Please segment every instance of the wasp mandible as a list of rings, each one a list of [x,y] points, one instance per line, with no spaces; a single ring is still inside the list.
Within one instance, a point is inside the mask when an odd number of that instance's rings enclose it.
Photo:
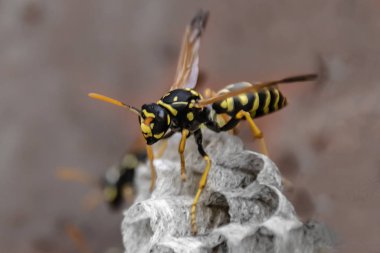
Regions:
[[[153,160],[153,154],[150,146],[158,141],[169,137],[178,131],[182,135],[178,149],[181,163],[181,179],[186,180],[184,152],[187,138],[193,134],[200,154],[204,158],[206,165],[202,176],[200,180],[198,190],[191,206],[191,226],[193,235],[197,233],[196,218],[196,209],[199,198],[206,184],[209,171],[211,167],[211,161],[209,155],[205,152],[202,142],[202,132],[200,126],[204,125],[214,131],[218,132],[231,130],[242,120],[246,119],[249,123],[255,136],[260,137],[260,132],[252,119],[277,111],[286,105],[286,99],[276,86],[277,84],[309,81],[317,79],[317,74],[299,75],[272,81],[255,83],[241,82],[232,84],[223,89],[214,96],[205,99],[194,89],[196,85],[199,71],[198,67],[200,40],[208,19],[208,12],[200,10],[191,21],[186,30],[184,37],[174,82],[168,93],[163,96],[155,103],[145,104],[139,109],[109,97],[94,93],[89,93],[90,97],[124,107],[138,116],[142,133],[146,141],[149,161]],[[221,114],[228,114],[231,118],[222,125],[215,117]],[[151,162],[152,178],[155,179],[155,172]]]

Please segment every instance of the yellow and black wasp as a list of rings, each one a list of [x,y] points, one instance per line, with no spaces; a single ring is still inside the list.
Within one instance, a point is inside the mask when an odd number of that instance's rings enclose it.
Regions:
[[[148,157],[151,162],[152,175],[153,183],[155,176],[154,166],[152,166],[153,154],[150,146],[160,140],[167,138],[178,131],[182,136],[178,150],[180,155],[181,167],[181,176],[184,181],[186,177],[184,154],[186,139],[193,134],[196,141],[200,155],[204,158],[206,165],[195,197],[191,209],[191,225],[193,234],[197,233],[196,220],[196,209],[199,198],[206,184],[209,171],[211,167],[211,162],[210,158],[203,148],[201,126],[203,125],[216,132],[227,131],[235,127],[239,121],[244,119],[248,121],[255,136],[260,138],[262,134],[254,123],[252,119],[277,111],[286,105],[286,99],[278,89],[277,84],[309,81],[317,79],[317,74],[300,75],[272,81],[255,83],[241,82],[229,85],[214,96],[205,99],[194,89],[197,84],[200,40],[208,19],[208,12],[200,10],[194,17],[185,32],[175,79],[170,91],[155,103],[145,104],[139,109],[114,99],[95,93],[89,93],[90,97],[124,107],[136,114],[139,118],[140,127],[147,144]],[[221,114],[226,114],[231,117],[223,126],[215,117]]]
[[[85,207],[90,209],[103,200],[111,210],[119,210],[124,202],[127,201],[130,205],[133,201],[135,188],[134,181],[136,168],[146,161],[146,154],[145,149],[134,149],[125,153],[117,164],[108,168],[102,177],[97,178],[91,174],[79,169],[66,167],[60,168],[56,171],[57,176],[60,180],[71,181],[76,181],[88,185],[94,186],[102,192],[96,191],[96,195],[88,195],[85,202]]]
[[[146,161],[146,154],[145,150],[138,152],[130,152],[125,154],[119,164],[108,169],[104,175],[101,180],[101,188],[103,192],[104,199],[110,208],[116,210],[120,209],[120,208],[126,199],[129,203],[133,203],[132,199],[134,195],[134,184],[135,172],[138,166]]]

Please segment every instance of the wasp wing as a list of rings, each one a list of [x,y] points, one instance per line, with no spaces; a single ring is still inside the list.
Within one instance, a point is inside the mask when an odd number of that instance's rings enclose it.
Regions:
[[[199,56],[200,38],[205,28],[207,22],[208,16],[208,11],[200,10],[194,17],[191,22],[186,29],[182,44],[180,55],[174,82],[170,90],[181,88],[194,88],[196,85],[198,77],[199,69],[198,65],[199,61]]]
[[[292,76],[278,80],[263,82],[259,82],[255,83],[251,86],[244,87],[240,89],[238,89],[225,93],[219,94],[215,96],[210,98],[197,101],[197,106],[204,106],[232,97],[237,96],[244,93],[251,92],[256,92],[264,88],[272,86],[279,84],[289,83],[300,82],[316,80],[319,76],[316,74],[307,74],[305,75]]]

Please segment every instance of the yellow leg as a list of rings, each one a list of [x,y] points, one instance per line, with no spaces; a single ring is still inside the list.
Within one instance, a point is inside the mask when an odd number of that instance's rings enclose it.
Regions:
[[[248,112],[242,112],[242,113],[249,123],[251,128],[251,130],[255,138],[259,139],[261,152],[267,156],[269,156],[269,153],[265,142],[264,139],[262,131],[260,130],[254,122],[252,118]],[[290,189],[290,191],[293,187],[293,185],[291,181],[283,177],[282,178],[282,183],[286,189]]]
[[[156,179],[156,173],[155,168],[153,163],[154,157],[153,151],[151,146],[150,145],[146,145],[147,154],[151,171],[151,178],[150,191],[152,192],[154,188]]]
[[[160,144],[159,149],[156,156],[157,158],[161,158],[166,150],[168,144],[168,140],[166,139],[164,139],[160,141]]]
[[[189,133],[189,130],[185,129],[182,130],[182,135],[178,151],[179,151],[181,164],[181,177],[182,181],[186,181],[186,177],[185,162],[184,153],[186,142],[187,137]]]
[[[196,209],[199,198],[207,182],[207,179],[211,165],[211,161],[208,155],[206,155],[205,154],[204,159],[206,162],[206,167],[200,180],[198,190],[196,195],[193,201],[191,209],[191,224],[192,234],[195,235],[197,234],[196,215]]]
[[[254,136],[254,137],[258,139],[260,143],[260,148],[261,152],[267,156],[269,156],[269,154],[264,138],[262,131],[260,130],[254,122],[251,116],[248,112],[242,112],[242,113],[248,122],[250,126],[252,133]]]

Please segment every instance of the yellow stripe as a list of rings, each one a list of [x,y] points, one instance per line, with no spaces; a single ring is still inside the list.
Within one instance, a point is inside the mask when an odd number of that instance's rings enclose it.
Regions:
[[[164,134],[166,132],[162,132],[158,134],[154,134],[154,136],[156,139],[160,139]]]
[[[186,105],[190,103],[183,101],[179,101],[181,102],[175,102],[171,103],[174,105],[175,104],[179,104]]]
[[[227,110],[228,112],[232,112],[234,108],[234,102],[233,97],[228,98],[226,99],[227,103]]]
[[[142,124],[141,122],[140,127],[144,135],[151,136],[152,136],[151,128],[143,123]]]
[[[179,112],[170,105],[165,103],[161,100],[160,99],[157,103],[157,104],[162,106],[168,110],[171,111],[169,112],[175,116],[177,115],[177,113]]]
[[[242,105],[245,106],[248,102],[248,98],[246,94],[242,94],[238,96],[239,99]]]
[[[274,104],[274,110],[277,111],[278,109],[278,105],[280,97],[279,91],[276,89],[274,89],[274,93],[276,98]]]
[[[265,104],[263,110],[263,111],[266,115],[269,111],[269,106],[271,99],[271,95],[268,89],[265,89],[266,95],[266,99]]]
[[[195,96],[199,96],[199,93],[196,91],[192,89],[190,89],[190,92]]]
[[[225,100],[223,100],[220,105],[222,108],[226,109],[227,107],[227,101]]]
[[[259,100],[260,100],[257,92],[254,92],[253,95],[254,95],[252,99],[254,99],[253,107],[252,108],[250,112],[251,116],[254,117],[255,117],[255,115],[259,106]]]

